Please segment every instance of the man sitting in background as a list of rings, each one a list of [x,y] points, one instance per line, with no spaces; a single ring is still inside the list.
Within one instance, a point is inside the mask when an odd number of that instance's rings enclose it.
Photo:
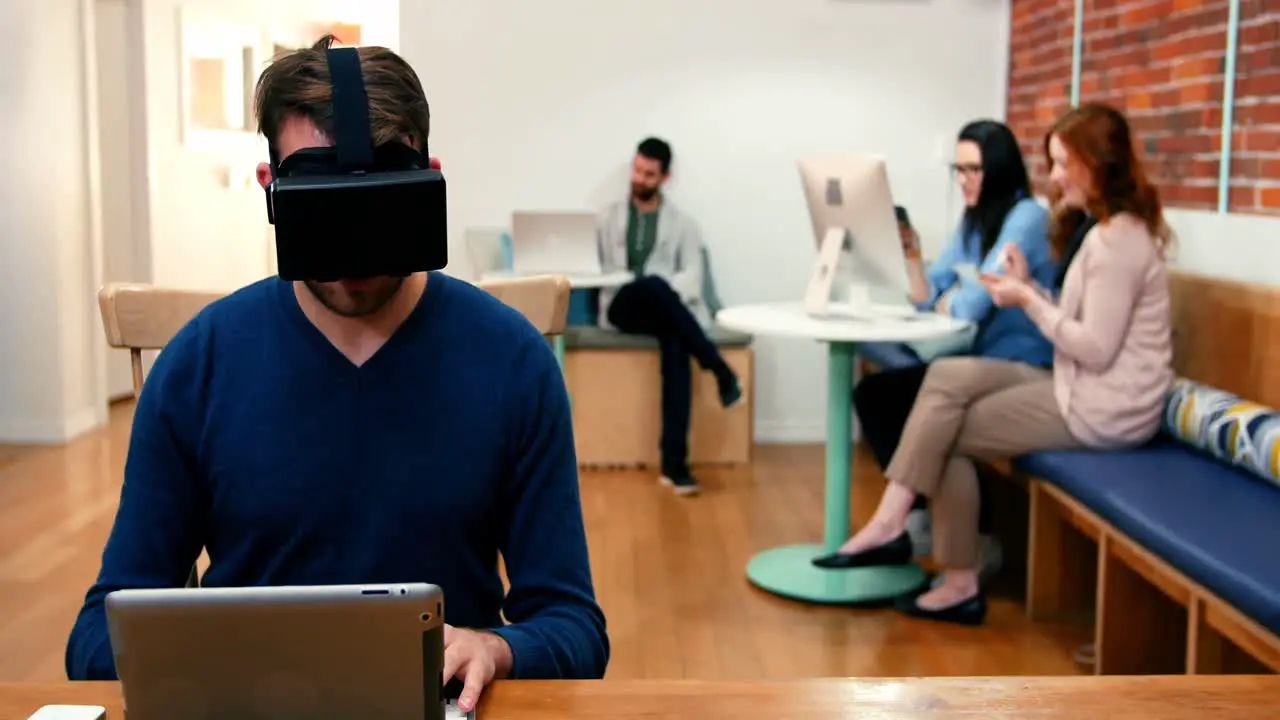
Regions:
[[[678,210],[660,191],[669,178],[673,151],[665,141],[650,137],[639,144],[632,168],[630,197],[609,207],[600,221],[599,242],[603,271],[629,270],[637,279],[615,291],[603,290],[600,297],[602,322],[626,333],[649,335],[658,340],[662,378],[661,480],[681,495],[696,495],[700,488],[688,465],[688,437],[692,399],[691,357],[715,377],[722,403],[726,408],[739,400],[742,392],[737,378],[703,328],[712,321],[702,297],[704,273],[700,232],[693,220]]]
[[[106,594],[122,588],[181,587],[204,547],[210,555],[206,587],[430,582],[442,587],[446,596],[445,679],[464,684],[458,706],[470,711],[486,684],[497,678],[599,678],[610,656],[604,616],[594,597],[579,492],[576,454],[564,377],[545,339],[522,314],[480,289],[438,272],[420,272],[404,277],[349,278],[334,282],[290,282],[273,276],[208,306],[169,343],[155,365],[137,403],[120,504],[95,584],[90,589],[67,645],[66,670],[72,680],[107,680],[116,676],[104,608]],[[259,128],[270,144],[272,163],[258,166],[259,183],[304,167],[288,160],[302,149],[333,146],[334,120],[327,37],[314,47],[282,56],[263,72],[256,91]],[[430,112],[418,76],[404,60],[386,48],[359,48],[374,145],[425,161]],[[501,553],[511,587],[506,593],[496,564]]]

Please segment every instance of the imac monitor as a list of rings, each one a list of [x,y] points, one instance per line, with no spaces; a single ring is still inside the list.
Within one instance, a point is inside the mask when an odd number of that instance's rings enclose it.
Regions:
[[[911,289],[898,229],[898,220],[890,190],[884,160],[872,157],[831,157],[806,159],[800,162],[800,170],[818,249],[818,257],[805,298],[805,309],[813,316],[838,315],[867,316],[915,314],[906,299]],[[833,293],[838,302],[831,304]]]
[[[424,584],[120,590],[106,597],[108,631],[129,720],[170,720],[174,718],[266,718],[288,720],[323,717],[445,719],[443,692],[443,591],[437,586]]]
[[[520,211],[512,214],[513,271],[518,275],[536,275],[547,274],[573,276],[591,276],[601,274],[596,214],[584,212],[542,212]]]

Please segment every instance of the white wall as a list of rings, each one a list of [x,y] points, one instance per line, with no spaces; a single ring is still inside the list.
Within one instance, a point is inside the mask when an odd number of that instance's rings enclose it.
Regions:
[[[8,69],[0,78],[0,150],[7,166],[0,199],[0,226],[6,234],[0,253],[0,443],[62,442],[106,419],[107,398],[124,381],[118,356],[107,355],[95,296],[104,279],[147,281],[181,287],[231,289],[267,276],[269,232],[261,189],[251,182],[255,165],[266,157],[264,143],[251,134],[197,147],[180,142],[180,7],[212,23],[227,21],[267,44],[275,30],[311,20],[362,24],[364,44],[398,45],[398,0],[99,0],[0,0],[0,25],[11,33],[2,51]]]
[[[143,214],[149,245],[150,282],[170,286],[230,290],[251,283],[273,272],[269,265],[271,237],[262,191],[252,176],[257,163],[267,158],[265,141],[253,134],[230,134],[208,141],[183,143],[181,108],[181,17],[185,14],[203,29],[216,28],[251,44],[256,38],[266,50],[271,41],[308,42],[319,38],[296,39],[294,28],[305,27],[311,19],[362,24],[362,44],[396,45],[398,41],[398,0],[364,0],[358,3],[335,0],[141,0],[135,20],[143,30],[141,85],[145,90],[144,130],[146,177]]]
[[[795,161],[808,154],[863,152],[886,155],[896,200],[908,206],[928,245],[936,248],[954,223],[948,164],[955,134],[967,120],[1003,113],[1007,60],[1007,6],[1002,0],[931,0],[916,2],[839,2],[832,0],[652,0],[642,3],[577,0],[413,0],[401,8],[402,52],[422,77],[433,110],[432,153],[441,156],[448,181],[452,272],[469,274],[460,238],[465,226],[505,225],[512,209],[546,207],[592,208],[625,195],[627,167],[639,139],[653,133],[671,140],[676,155],[671,198],[699,220],[712,255],[718,289],[727,304],[799,299],[806,281],[815,247]],[[756,428],[761,441],[809,441],[823,438],[826,374],[823,347],[811,342],[757,339]]]
[[[6,70],[0,77],[0,154],[6,162],[0,201],[0,226],[4,233],[0,254],[0,442],[38,442],[63,440],[91,426],[105,414],[105,402],[98,402],[98,359],[93,334],[96,314],[92,289],[97,270],[91,244],[92,165],[87,159],[94,149],[88,133],[91,117],[86,103],[87,65],[82,0],[4,0],[0,2],[0,24],[9,36],[1,51]]]
[[[1274,285],[1280,284],[1280,217],[1235,213],[1220,213],[1205,211],[1169,210],[1166,216],[1177,237],[1171,265],[1184,270],[1238,281]]]
[[[100,173],[102,193],[102,233],[104,282],[138,282],[147,280],[149,275],[133,216],[133,184],[130,180],[135,157],[130,129],[132,124],[131,115],[138,89],[130,86],[129,60],[130,45],[128,0],[94,0],[99,135],[111,140],[100,145]],[[98,342],[102,345],[107,361],[107,392],[109,398],[128,397],[133,391],[129,351],[107,348],[105,334],[99,333]]]

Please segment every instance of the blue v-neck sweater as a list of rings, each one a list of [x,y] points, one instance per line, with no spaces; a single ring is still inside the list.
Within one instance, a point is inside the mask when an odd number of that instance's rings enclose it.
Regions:
[[[70,679],[115,679],[103,597],[117,588],[181,587],[203,546],[212,560],[201,585],[232,586],[429,582],[444,588],[446,622],[461,627],[494,629],[511,645],[517,678],[601,678],[610,653],[603,613],[595,601],[584,531],[569,405],[561,372],[545,339],[521,314],[468,283],[433,272],[418,307],[378,352],[362,366],[353,366],[303,315],[289,283],[271,277],[210,305],[177,335],[158,358],[136,407],[121,499],[96,582],[90,590],[69,639],[65,664]],[[505,595],[497,564],[501,552],[511,587]]]

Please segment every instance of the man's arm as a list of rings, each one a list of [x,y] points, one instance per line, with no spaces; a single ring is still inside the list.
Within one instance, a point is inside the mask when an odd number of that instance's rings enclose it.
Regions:
[[[610,652],[604,614],[595,600],[579,492],[577,459],[565,380],[547,343],[539,337],[525,343],[520,355],[521,377],[512,386],[515,393],[511,410],[517,418],[518,433],[513,439],[516,454],[515,471],[509,487],[509,517],[500,546],[511,585],[502,612],[511,625],[495,630],[511,647],[513,662],[510,677],[524,679],[597,679],[604,675]]]
[[[704,282],[704,265],[702,253],[702,242],[700,228],[690,217],[682,217],[683,225],[676,259],[677,269],[668,282],[686,304],[693,300],[701,302]]]
[[[69,680],[116,680],[116,670],[108,633],[104,603],[107,594],[122,588],[183,587],[202,547],[205,494],[200,485],[187,439],[196,435],[191,430],[198,416],[195,399],[199,385],[195,374],[198,338],[194,323],[178,334],[158,359],[141,393],[135,411],[121,497],[114,524],[106,545],[98,578],[89,591],[69,638],[64,659]]]
[[[619,259],[614,251],[617,243],[616,230],[616,224],[614,220],[615,206],[611,205],[598,213],[597,218],[597,249],[602,271],[607,273],[625,269],[625,259]]]

